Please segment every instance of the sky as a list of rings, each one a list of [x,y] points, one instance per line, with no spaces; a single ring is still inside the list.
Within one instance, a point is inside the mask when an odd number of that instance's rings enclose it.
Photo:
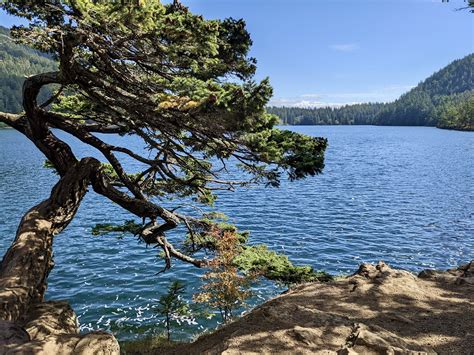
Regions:
[[[394,100],[426,78],[452,61],[474,52],[474,14],[455,10],[465,5],[464,0],[452,0],[448,3],[443,3],[439,0],[180,0],[193,11],[210,19],[231,17],[244,19],[254,42],[250,55],[258,59],[257,80],[269,77],[274,89],[274,96],[270,104],[307,107],[334,106],[345,104],[367,102],[386,102]],[[7,27],[17,24],[18,20],[0,12],[0,24]]]

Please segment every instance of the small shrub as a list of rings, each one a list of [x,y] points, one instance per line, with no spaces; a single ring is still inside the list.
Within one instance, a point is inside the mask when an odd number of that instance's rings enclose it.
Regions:
[[[239,234],[227,231],[222,234],[216,231],[214,235],[216,250],[216,256],[211,262],[209,271],[202,278],[207,282],[201,287],[202,291],[193,297],[196,302],[203,303],[211,308],[219,310],[224,323],[229,322],[233,317],[233,311],[245,305],[245,301],[251,294],[249,289],[252,277],[248,275],[243,275],[239,273],[238,269],[233,262],[234,258],[238,255],[242,248],[239,239]]]
[[[168,351],[181,344],[167,340],[165,336],[154,336],[152,337],[146,337],[141,339],[128,341],[124,341],[120,342],[120,346],[121,354],[127,355],[144,354],[158,354],[164,351]]]
[[[190,310],[187,304],[183,299],[183,296],[185,292],[185,285],[181,282],[176,280],[171,283],[166,294],[160,297],[158,304],[155,310],[157,313],[164,317],[164,319],[166,330],[167,340],[170,341],[171,337],[171,328],[172,322],[176,322],[180,323],[184,320],[189,320],[191,316]]]
[[[331,275],[321,271],[314,271],[312,267],[308,266],[294,266],[286,255],[277,253],[268,249],[266,245],[259,245],[255,246],[245,246],[242,252],[234,258],[234,265],[244,272],[249,273],[257,274],[274,281],[280,282],[288,286],[292,284],[298,283],[320,281],[329,281],[333,279]]]

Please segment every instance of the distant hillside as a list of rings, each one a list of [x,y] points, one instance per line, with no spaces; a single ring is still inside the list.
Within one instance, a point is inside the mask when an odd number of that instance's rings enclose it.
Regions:
[[[0,111],[15,113],[21,112],[22,108],[22,100],[21,91],[25,76],[31,75],[54,70],[57,68],[56,63],[45,55],[24,46],[14,43],[9,36],[9,31],[7,28],[0,26]],[[46,91],[41,94],[40,100],[50,94]]]
[[[377,124],[386,125],[411,125],[436,126],[440,119],[437,109],[440,105],[450,101],[457,104],[459,103],[459,94],[474,90],[474,53],[454,62],[437,72],[391,104],[386,106],[380,113],[377,118]]]
[[[443,128],[474,129],[474,123],[470,109],[474,94],[474,54],[470,54],[462,59],[453,62],[434,74],[394,102],[386,104],[375,103],[371,104],[350,105],[339,108],[330,108],[308,109],[281,107],[270,107],[269,111],[279,116],[285,124],[358,124],[436,126]]]
[[[373,103],[349,105],[338,108],[325,108],[311,109],[288,107],[269,107],[268,111],[279,116],[284,124],[297,125],[362,125],[366,124],[377,125],[439,126],[441,128],[448,128],[474,130],[474,115],[473,111],[474,93],[474,54],[470,54],[464,58],[453,62],[430,77],[392,103]],[[9,36],[9,29],[0,26],[0,111],[16,113],[22,110],[21,90],[25,76],[55,70],[57,66],[55,62],[47,56],[35,50],[14,43]],[[40,101],[51,94],[45,89],[40,96]]]

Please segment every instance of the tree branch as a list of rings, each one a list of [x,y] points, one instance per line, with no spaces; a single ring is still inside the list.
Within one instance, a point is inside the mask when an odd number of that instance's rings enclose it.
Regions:
[[[163,226],[152,225],[152,226],[144,229],[140,235],[145,243],[150,244],[156,244],[164,250],[166,259],[166,265],[165,270],[170,268],[170,257],[173,257],[184,262],[186,262],[200,268],[207,265],[207,261],[199,259],[194,258],[179,251],[170,243],[166,239],[163,234]]]
[[[9,126],[13,128],[18,129],[19,124],[22,118],[24,118],[25,117],[21,115],[8,113],[4,112],[0,112],[0,122],[4,123]]]
[[[46,116],[49,122],[74,136],[83,142],[92,146],[101,152],[111,164],[122,182],[136,198],[144,200],[146,199],[145,197],[137,185],[132,182],[126,173],[120,162],[112,152],[114,147],[104,142],[88,132],[81,127],[70,122],[61,115],[56,113],[45,113]],[[126,149],[121,150],[129,152],[136,156],[134,153]]]

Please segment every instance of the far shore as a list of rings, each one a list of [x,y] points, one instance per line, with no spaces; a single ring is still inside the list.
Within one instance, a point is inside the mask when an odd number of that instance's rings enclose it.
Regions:
[[[438,129],[455,131],[470,132],[474,132],[474,127],[470,128],[462,129],[464,128],[446,128],[433,126],[413,125],[406,125],[402,126],[392,125],[382,125],[360,124],[330,124],[322,125],[324,124],[306,125],[294,125],[280,124],[279,127],[313,127],[311,126],[320,127],[342,126],[345,127],[356,126],[360,127],[363,126],[368,127],[394,127],[403,128],[407,127],[430,128]]]

